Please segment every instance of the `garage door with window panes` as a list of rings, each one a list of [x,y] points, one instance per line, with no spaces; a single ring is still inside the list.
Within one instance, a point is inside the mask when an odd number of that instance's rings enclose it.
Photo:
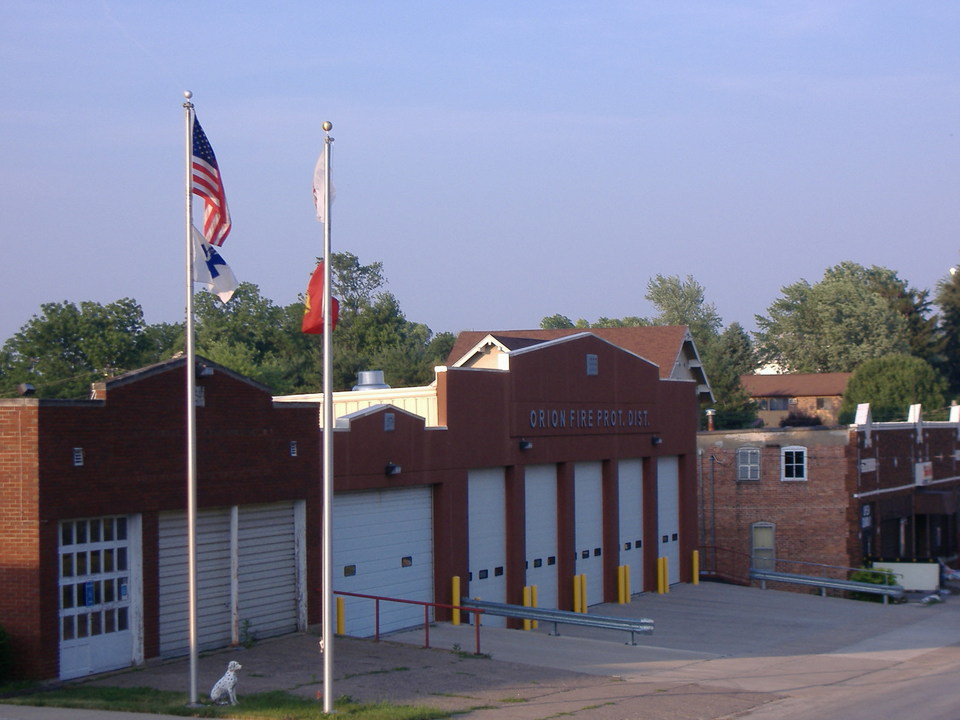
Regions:
[[[506,602],[506,554],[505,481],[503,468],[489,468],[468,471],[468,560],[468,586],[461,589],[463,596],[483,599],[495,602]],[[486,615],[482,623],[487,626],[506,627],[506,618]]]
[[[576,552],[575,573],[586,577],[588,605],[603,603],[603,559],[602,555],[603,533],[602,478],[602,465],[598,462],[575,463],[574,470],[575,504],[575,548]]]
[[[642,494],[643,468],[641,459],[619,460],[618,471],[620,549],[620,564],[630,567],[631,591],[640,593],[643,589],[643,501]]]
[[[548,608],[558,608],[557,537],[557,492],[556,465],[536,465],[525,468],[525,512],[526,584],[537,586],[538,606]]]
[[[659,556],[667,558],[668,581],[671,585],[679,582],[680,574],[679,509],[679,462],[677,456],[658,457],[657,495],[658,501],[658,533],[660,538]]]
[[[132,557],[139,544],[131,541],[132,531],[138,531],[138,522],[123,515],[61,521],[59,528],[59,562],[61,678],[68,679],[92,673],[129,666],[136,657],[135,638],[139,636],[139,628],[133,627],[140,620],[133,600],[139,597],[138,557]]]

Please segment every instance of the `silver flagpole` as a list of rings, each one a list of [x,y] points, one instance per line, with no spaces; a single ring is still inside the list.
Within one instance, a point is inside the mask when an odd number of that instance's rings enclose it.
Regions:
[[[323,445],[322,524],[323,528],[322,551],[322,633],[324,664],[323,671],[324,699],[324,713],[334,713],[333,671],[335,630],[332,609],[333,594],[332,515],[333,483],[333,432],[332,343],[331,268],[331,222],[330,209],[331,147],[333,139],[329,134],[333,124],[326,120],[322,126],[325,133],[324,143],[325,177],[323,202],[324,210],[324,231],[323,254],[324,261],[323,294]]]
[[[187,452],[188,602],[188,625],[190,660],[190,680],[189,705],[198,704],[197,679],[198,654],[197,631],[196,506],[196,437],[194,315],[194,295],[193,290],[194,266],[192,228],[192,143],[194,116],[194,106],[190,101],[192,93],[185,90],[185,128],[186,202],[186,345],[185,349]]]

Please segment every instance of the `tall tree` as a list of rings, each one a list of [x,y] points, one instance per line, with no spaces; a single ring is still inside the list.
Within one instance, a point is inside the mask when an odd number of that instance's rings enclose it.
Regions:
[[[960,394],[960,270],[951,267],[950,274],[938,283],[935,301],[941,312],[939,326],[942,339],[941,351],[943,356],[940,365],[949,385],[950,392],[955,395]]]
[[[740,376],[754,372],[756,368],[756,358],[750,337],[739,323],[732,323],[708,346],[703,355],[704,368],[715,399],[713,407],[716,412],[714,423],[716,429],[725,429],[747,427],[753,424],[757,418],[757,408],[742,386]]]
[[[665,276],[658,274],[648,282],[645,298],[656,307],[657,313],[651,320],[652,325],[687,325],[702,352],[717,336],[722,325],[722,321],[713,303],[706,302],[704,287],[689,274],[684,281],[677,276]]]
[[[811,286],[805,279],[784,287],[781,296],[768,308],[767,316],[755,316],[759,329],[756,335],[761,357],[764,362],[776,364],[788,372],[851,372],[863,361],[889,354],[910,352],[907,318],[871,284],[872,273],[850,262],[828,270],[821,281]]]
[[[19,384],[28,383],[34,386],[38,396],[60,398],[88,398],[90,383],[169,357],[177,348],[168,344],[182,341],[182,335],[176,332],[176,326],[168,326],[161,331],[148,332],[141,307],[129,297],[104,305],[93,302],[63,302],[42,304],[40,313],[29,320],[14,336],[7,340],[0,355],[0,393],[7,396],[15,395]]]
[[[946,381],[928,362],[916,357],[900,354],[866,360],[854,371],[845,390],[841,412],[841,422],[850,422],[853,418],[857,405],[861,403],[870,403],[872,416],[875,421],[906,420],[910,404],[921,404],[927,417],[937,418],[945,413],[945,394],[947,387]]]

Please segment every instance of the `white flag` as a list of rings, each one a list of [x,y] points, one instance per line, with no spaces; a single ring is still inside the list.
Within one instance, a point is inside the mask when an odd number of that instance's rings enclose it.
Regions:
[[[214,247],[207,243],[202,233],[194,225],[192,234],[194,243],[194,281],[204,285],[208,291],[216,295],[225,303],[229,301],[239,284],[232,271]]]
[[[322,150],[315,167],[313,182],[313,193],[317,219],[320,222],[325,222],[324,213],[324,191],[326,180],[326,175],[325,152]],[[331,179],[330,190],[330,202],[332,203],[335,197],[335,189]]]

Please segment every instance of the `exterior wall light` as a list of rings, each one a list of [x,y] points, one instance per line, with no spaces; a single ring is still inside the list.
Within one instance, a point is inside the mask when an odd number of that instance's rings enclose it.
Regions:
[[[396,476],[400,474],[402,470],[401,466],[393,463],[388,462],[385,467],[384,473],[387,477],[391,477]]]
[[[519,451],[527,451],[533,449],[533,443],[530,441],[522,438],[519,442]]]

